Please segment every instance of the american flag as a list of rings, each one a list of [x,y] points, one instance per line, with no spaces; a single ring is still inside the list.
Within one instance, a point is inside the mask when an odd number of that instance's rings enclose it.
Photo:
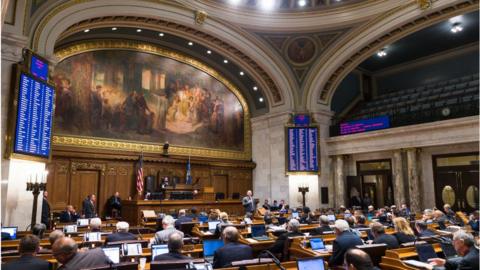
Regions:
[[[139,160],[137,164],[136,183],[136,186],[138,194],[142,194],[144,185],[143,182],[144,175],[143,168],[143,153],[142,153],[139,158]]]

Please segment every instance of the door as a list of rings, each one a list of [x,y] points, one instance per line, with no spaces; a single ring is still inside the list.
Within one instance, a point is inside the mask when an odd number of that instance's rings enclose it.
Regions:
[[[457,181],[458,176],[456,171],[438,171],[436,174],[436,178],[435,185],[437,189],[435,193],[437,208],[442,209],[444,204],[450,204],[453,209],[457,210],[461,208],[458,198],[460,194],[460,187]]]
[[[474,170],[465,171],[461,172],[462,192],[463,201],[462,202],[462,209],[468,213],[470,213],[475,210],[479,209],[479,173],[478,169]]]
[[[99,207],[98,196],[98,189],[100,178],[100,171],[81,170],[77,170],[73,175],[72,173],[70,188],[70,203],[76,208],[79,213],[82,209],[82,201],[90,194],[95,194],[97,197],[96,210],[98,214]]]

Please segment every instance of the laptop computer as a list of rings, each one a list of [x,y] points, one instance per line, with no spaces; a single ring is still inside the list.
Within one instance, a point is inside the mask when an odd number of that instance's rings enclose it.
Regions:
[[[78,219],[77,222],[77,226],[81,227],[84,226],[88,226],[89,224],[89,219]]]
[[[223,244],[223,240],[219,239],[204,239],[203,242],[204,259],[208,262],[212,263],[213,262],[214,252],[219,248],[223,247],[224,243]]]
[[[297,259],[297,269],[300,270],[323,270],[325,269],[324,260],[321,258],[317,257],[314,257],[310,258],[301,258]]]
[[[168,245],[164,244],[166,245],[153,245],[151,246],[152,262],[156,256],[168,253],[169,251],[168,249]]]
[[[332,215],[327,215],[327,217],[329,221],[330,222],[334,222],[336,219],[335,215],[331,214]]]
[[[299,213],[297,212],[292,212],[292,218],[294,219],[298,219],[299,217]]]
[[[115,264],[116,264],[120,263],[120,248],[118,247],[104,247],[106,248],[102,248],[103,251],[108,258]]]
[[[77,231],[77,225],[66,225],[68,226],[64,226],[63,229],[64,233],[76,233]]]
[[[458,257],[458,255],[453,245],[450,243],[441,242],[440,244],[441,244],[442,251],[446,259],[450,259],[453,258]]]
[[[416,246],[415,245],[419,260],[426,263],[428,262],[428,259],[435,258],[437,258],[438,257],[432,245],[430,244],[421,244]]]
[[[127,256],[138,256],[142,254],[142,248],[141,243],[126,243],[123,248],[124,250],[124,255]]]
[[[322,238],[311,238],[310,241],[310,245],[312,249],[312,250],[317,251],[324,250],[326,249]]]
[[[101,233],[99,232],[89,232],[84,234],[84,241],[86,242],[90,242],[101,241]]]
[[[264,224],[257,224],[255,225],[251,225],[251,232],[252,238],[258,241],[266,241],[270,239],[267,235],[266,233],[266,229]]]
[[[210,233],[215,233],[217,229],[217,225],[221,222],[219,221],[212,221],[208,222],[208,231],[212,232]]]
[[[2,227],[1,230],[2,235],[4,233],[5,233],[9,234],[10,238],[10,240],[14,240],[16,239],[18,227]]]

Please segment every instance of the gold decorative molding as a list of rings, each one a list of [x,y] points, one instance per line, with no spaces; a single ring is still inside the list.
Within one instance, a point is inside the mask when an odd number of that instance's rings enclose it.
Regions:
[[[432,0],[416,0],[418,5],[419,5],[420,9],[425,10],[431,7],[432,3]]]
[[[237,97],[243,109],[244,115],[244,151],[239,151],[205,148],[178,146],[170,145],[168,152],[173,155],[193,156],[204,157],[247,160],[251,160],[251,138],[250,115],[248,104],[237,88],[217,71],[202,63],[194,59],[180,53],[168,50],[152,44],[133,41],[107,40],[97,40],[77,43],[58,50],[54,53],[60,61],[69,57],[86,52],[102,50],[113,50],[120,49],[148,53],[165,57],[187,64],[204,72],[215,78]],[[63,135],[53,135],[53,145],[108,149],[133,151],[138,152],[163,153],[163,143],[159,144],[144,142],[121,140],[114,140],[105,138]]]
[[[97,170],[101,171],[101,175],[105,175],[106,167],[106,165],[101,163],[79,162],[72,162],[71,165],[71,172],[72,174],[76,174],[76,171],[79,170]]]
[[[199,25],[202,25],[205,21],[207,18],[207,13],[205,11],[197,10],[195,13],[195,23]]]

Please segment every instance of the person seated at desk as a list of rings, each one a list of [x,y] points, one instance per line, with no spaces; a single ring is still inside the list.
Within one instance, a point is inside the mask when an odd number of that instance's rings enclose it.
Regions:
[[[377,213],[374,208],[373,205],[369,205],[367,209],[367,216],[369,219],[370,220],[375,217],[376,217]]]
[[[162,220],[162,226],[163,230],[156,232],[153,241],[154,244],[158,244],[167,243],[170,235],[175,232],[180,234],[183,239],[184,233],[180,231],[175,229],[174,224],[174,220],[172,216],[168,215],[166,215]]]
[[[409,217],[411,213],[409,208],[408,208],[406,204],[401,204],[401,205],[398,215],[399,217],[403,217],[405,218]]]
[[[470,225],[473,231],[474,230],[478,235],[480,225],[479,220],[479,212],[480,211],[476,210],[470,215],[468,225]]]
[[[433,222],[437,223],[439,225],[439,229],[443,230],[444,229],[446,228],[446,222],[448,222],[449,221],[447,217],[443,212],[439,210],[435,210],[433,213]]]
[[[280,213],[284,213],[286,214],[290,213],[290,209],[288,204],[285,204],[283,208],[279,210]]]
[[[178,229],[182,223],[185,223],[192,222],[192,218],[187,216],[186,215],[186,210],[184,209],[180,209],[178,213],[178,217],[176,221],[175,222],[175,227]]]
[[[229,217],[227,213],[225,212],[221,212],[219,216],[220,222],[219,224],[224,225],[228,225],[233,223],[229,221]]]
[[[270,200],[266,199],[265,198],[264,203],[262,206],[265,210],[270,210],[271,206],[269,205],[269,201]]]
[[[367,228],[370,226],[366,225],[366,217],[364,215],[360,215],[356,217],[355,229],[356,228]]]
[[[312,235],[320,235],[325,233],[326,232],[332,232],[333,230],[329,225],[329,220],[327,216],[325,215],[321,215],[319,219],[319,227],[314,228]]]
[[[65,235],[62,231],[58,230],[53,230],[49,235],[49,239],[50,247],[51,245],[52,247],[56,240],[61,239],[59,238],[65,237]],[[49,254],[53,252],[51,251],[53,250],[42,247],[39,248],[41,249],[37,252],[40,254]]]
[[[213,264],[213,268],[219,268],[231,266],[231,262],[244,260],[253,259],[253,252],[251,247],[247,245],[242,244],[238,242],[239,238],[239,233],[236,227],[230,226],[224,229],[222,233],[222,238],[224,242],[224,246],[216,250],[214,254]]]
[[[89,225],[91,233],[92,232],[101,232],[101,230],[102,222],[100,218],[91,218],[90,221]]]
[[[274,254],[276,254],[283,253],[285,242],[289,237],[302,236],[303,236],[299,229],[300,229],[300,225],[299,221],[295,219],[291,219],[288,223],[287,228],[287,232],[282,234],[278,237],[273,245],[268,250]]]
[[[198,219],[199,217],[197,209],[194,207],[193,206],[190,210],[190,212],[188,216],[189,217],[193,219]]]
[[[431,209],[425,209],[421,219],[422,221],[428,223],[432,223],[433,221],[433,210]]]
[[[73,223],[77,221],[80,217],[80,215],[76,213],[76,212],[75,208],[71,205],[67,205],[66,210],[61,213],[60,218],[60,222],[65,223]]]
[[[208,222],[215,221],[219,221],[219,212],[213,210],[209,213],[208,218],[207,222],[208,220]]]
[[[329,261],[329,267],[338,266],[343,265],[345,252],[349,249],[353,248],[357,245],[363,245],[363,242],[360,237],[351,232],[348,223],[344,220],[339,219],[335,221],[335,230],[336,238],[333,242],[333,246],[332,255]]]
[[[429,259],[430,264],[435,265],[434,269],[442,269],[443,266],[445,270],[475,269],[479,269],[479,253],[478,249],[474,245],[475,241],[472,235],[462,230],[456,231],[453,236],[453,245],[458,255],[462,256],[446,260],[441,258],[437,258]]]
[[[183,236],[176,232],[172,232],[168,238],[168,248],[169,252],[164,254],[158,255],[153,258],[153,261],[174,260],[180,260],[191,259],[191,257],[186,256],[181,253],[182,252],[183,244]]]
[[[105,243],[123,241],[133,240],[137,240],[137,236],[133,234],[128,232],[129,230],[129,224],[126,222],[121,221],[123,222],[120,222],[116,223],[116,228],[117,232],[115,233],[109,234],[106,238]]]
[[[49,264],[48,262],[35,257],[40,248],[40,241],[38,237],[34,235],[26,235],[20,240],[19,247],[20,258],[16,260],[3,265],[1,268],[5,270],[19,270],[23,269],[48,270],[49,268]]]
[[[112,217],[112,218],[116,218],[121,216],[121,212],[122,206],[121,201],[120,194],[118,191],[113,194],[107,201],[106,209],[107,211],[106,215]]]
[[[112,263],[111,261],[100,248],[90,249],[85,251],[79,252],[78,247],[76,243],[72,238],[68,237],[64,237],[57,240],[52,247],[53,255],[58,262],[63,265],[57,270],[77,270],[91,267],[102,266],[108,265]]]
[[[455,221],[456,219],[456,215],[455,213],[451,208],[450,204],[444,204],[444,206],[443,207],[446,218],[451,221]]]
[[[273,200],[273,202],[271,206],[270,204],[270,209],[268,210],[273,211],[277,211],[282,207],[280,206],[279,205],[277,200]]]
[[[380,268],[375,267],[369,255],[365,252],[359,249],[356,249],[352,248],[354,249],[349,249],[345,254],[345,260],[344,258],[346,268],[344,269],[353,270],[377,270]]]
[[[375,244],[383,244],[381,243],[387,244],[387,248],[390,249],[394,249],[399,248],[399,244],[397,238],[393,235],[386,234],[385,231],[384,227],[381,223],[377,222],[374,222],[370,224],[370,226],[371,232],[374,238],[372,243]]]
[[[361,238],[361,232],[355,229],[355,224],[356,222],[354,216],[349,216],[345,217],[345,222],[346,220],[350,228],[350,231],[356,235]]]
[[[415,241],[416,238],[414,233],[406,219],[402,217],[398,217],[393,219],[393,222],[395,231],[394,235],[397,239],[400,245],[401,244]]]
[[[46,225],[42,223],[37,223],[39,224],[35,224],[32,229],[32,234],[36,236],[40,239],[43,239],[45,231],[47,230]]]
[[[426,223],[422,221],[416,221],[415,224],[415,228],[418,233],[418,236],[421,237],[430,237],[435,236],[435,234],[432,230],[428,229],[427,223]]]

